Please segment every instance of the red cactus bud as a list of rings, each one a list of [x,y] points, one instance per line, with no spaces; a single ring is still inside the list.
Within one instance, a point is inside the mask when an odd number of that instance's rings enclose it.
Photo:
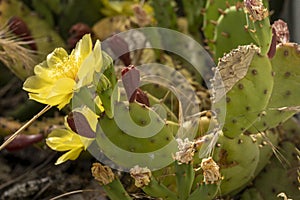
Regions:
[[[131,63],[131,61],[129,49],[127,42],[122,38],[117,35],[114,35],[108,39],[108,44],[114,54],[119,57],[119,59],[123,62],[125,66],[129,66]]]
[[[19,134],[14,140],[5,147],[6,150],[11,151],[17,151],[23,149],[36,143],[41,141],[44,138],[42,134],[35,134],[31,135]],[[9,136],[8,135],[5,139],[9,138]]]
[[[149,99],[146,93],[139,88],[137,88],[134,93],[129,100],[129,102],[133,102],[136,101],[149,107],[150,105]]]
[[[140,75],[139,71],[134,67],[136,66],[131,65],[128,67],[123,68],[122,73],[121,71],[122,77],[122,81],[127,95],[128,99],[131,99],[131,97],[139,86],[140,82]]]
[[[129,100],[129,102],[133,102],[136,101],[145,105],[150,106],[149,100],[146,94],[139,88],[140,80],[140,74],[138,70],[132,65],[129,66],[124,68],[123,69],[121,72],[122,76],[122,80],[126,93],[127,97]]]
[[[72,131],[82,136],[89,138],[95,138],[95,132],[92,130],[88,121],[84,115],[82,113],[74,111],[69,114],[67,118],[67,122]]]
[[[36,43],[34,41],[31,35],[31,32],[25,22],[20,18],[16,16],[14,16],[10,18],[8,22],[8,26],[10,31],[22,39],[22,41],[27,41],[31,49],[36,51],[37,49]]]
[[[86,24],[82,23],[77,23],[70,28],[69,32],[70,36],[67,41],[68,45],[69,48],[71,49],[75,48],[75,47],[77,43],[85,34],[92,33],[92,31],[90,27]]]
[[[272,28],[272,38],[270,48],[267,54],[269,58],[273,58],[276,52],[276,47],[277,39],[276,32],[274,28]]]

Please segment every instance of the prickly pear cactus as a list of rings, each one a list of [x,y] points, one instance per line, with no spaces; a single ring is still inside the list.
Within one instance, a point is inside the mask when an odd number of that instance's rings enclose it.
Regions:
[[[281,133],[282,132],[278,129],[271,129],[264,132],[260,132],[256,134],[252,134],[251,136],[256,142],[259,148],[260,153],[259,154],[259,161],[255,171],[254,176],[255,177],[259,174],[264,167],[268,164],[270,159],[274,152],[276,152],[279,138],[279,136]]]
[[[245,0],[244,2],[246,15],[247,23],[245,27],[247,31],[248,31],[255,42],[261,49],[261,53],[262,55],[266,55],[269,51],[272,39],[272,29],[270,23],[269,17],[269,13],[268,9],[264,6],[262,0]]]
[[[218,19],[221,15],[225,13],[224,10],[232,6],[238,2],[241,2],[241,0],[225,0],[227,1],[221,0],[216,0],[212,1],[208,0],[206,3],[205,7],[203,11],[204,14],[203,19],[203,27],[202,27],[204,35],[210,48],[212,48],[212,44],[214,43],[214,37],[215,27],[218,23]],[[240,7],[241,3],[237,5],[236,6]]]
[[[246,189],[241,196],[241,200],[254,200],[252,199],[259,200],[264,200],[264,199],[261,195],[257,190],[256,188],[248,188],[250,189]]]
[[[259,161],[259,153],[260,153],[258,145],[256,143],[250,136],[242,135],[234,139],[230,139],[225,136],[221,135],[216,146],[214,153],[214,158],[220,167],[220,171],[223,177],[221,181],[220,190],[221,194],[225,195],[238,189],[242,186],[250,181],[253,177],[257,166]],[[247,149],[247,151],[244,150]]]
[[[284,43],[286,44],[281,44],[277,47],[275,56],[271,60],[273,74],[274,78],[274,82],[273,91],[267,106],[264,112],[249,131],[254,132],[258,130],[261,131],[274,127],[285,121],[299,111],[298,107],[299,105],[300,93],[298,85],[299,85],[299,77],[300,53],[300,49],[299,45],[290,43]]]
[[[233,50],[221,59],[217,67],[222,77],[226,93],[226,100],[227,104],[226,113],[220,109],[220,116],[227,114],[226,115],[223,130],[225,136],[232,138],[236,137],[252,125],[260,114],[266,107],[272,92],[273,84],[273,80],[271,64],[267,56],[261,56],[259,53],[259,48],[253,45],[248,45],[246,46],[241,46],[237,49]],[[223,90],[217,90],[214,92],[221,94]],[[218,99],[214,99],[217,101],[217,108],[218,106]],[[221,85],[215,88],[221,88]]]
[[[174,142],[174,135],[178,129],[178,125],[172,122],[166,122],[160,118],[158,114],[147,106],[137,103],[131,103],[129,106],[122,102],[114,104],[116,110],[118,110],[118,117],[123,116],[119,119],[127,119],[126,127],[120,128],[117,123],[115,119],[109,119],[106,115],[99,119],[99,125],[100,125],[97,138],[96,138],[98,145],[111,152],[105,152],[105,154],[110,156],[118,161],[122,161],[126,163],[128,158],[122,158],[122,155],[119,155],[113,152],[109,146],[111,142],[119,148],[129,152],[136,153],[142,153],[153,152],[169,144],[174,148],[176,148],[176,144],[172,145],[172,142]],[[150,129],[151,130],[157,133],[150,137],[142,134],[149,134]],[[136,162],[134,156],[130,164]],[[117,163],[121,165],[119,166],[124,166],[124,163]],[[139,161],[137,157],[137,165]],[[147,161],[151,162],[150,160]]]
[[[236,48],[240,45],[247,45],[255,42],[250,35],[248,30],[244,28],[246,21],[246,16],[242,7],[233,6],[224,10],[221,15],[216,22],[213,41],[213,51],[215,60],[222,57],[224,53],[228,53],[231,50]],[[234,29],[231,25],[235,25]]]
[[[297,199],[299,198],[299,184],[297,178],[297,169],[299,166],[299,161],[297,158],[299,151],[297,152],[295,145],[296,144],[286,141],[280,144],[281,153],[285,159],[281,161],[275,156],[271,159],[271,163],[266,166],[263,170],[256,178],[254,182],[254,186],[260,195],[266,200],[276,199],[279,193],[284,192],[288,198]]]

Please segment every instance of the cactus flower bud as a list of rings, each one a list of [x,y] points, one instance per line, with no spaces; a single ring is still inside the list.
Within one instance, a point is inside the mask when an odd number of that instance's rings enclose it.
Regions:
[[[25,22],[20,18],[16,16],[13,16],[13,17],[9,19],[8,24],[9,30],[16,35],[21,38],[21,40],[28,42],[29,47],[33,50],[36,51],[37,49],[36,43],[35,43],[31,34],[31,32]]]
[[[93,32],[92,31],[90,27],[86,24],[82,23],[77,23],[70,28],[69,32],[70,36],[67,41],[68,45],[68,48],[71,49],[75,48],[75,47],[77,43],[85,34],[89,34]]]
[[[114,35],[107,40],[109,45],[109,46],[114,54],[119,57],[119,59],[123,62],[125,66],[129,66],[131,63],[131,61],[129,49],[127,42],[121,37],[118,36],[118,35]]]
[[[17,136],[16,137],[16,138],[4,148],[9,151],[15,151],[23,149],[36,143],[41,141],[44,138],[42,134],[35,134],[31,135],[21,134]],[[6,139],[10,137],[8,136],[7,136]]]
[[[140,80],[140,74],[138,70],[132,65],[129,66],[124,68],[121,73],[122,75],[122,80],[126,93],[129,102],[133,102],[136,101],[143,104],[147,106],[150,106],[150,103],[148,98],[146,94],[139,88]]]

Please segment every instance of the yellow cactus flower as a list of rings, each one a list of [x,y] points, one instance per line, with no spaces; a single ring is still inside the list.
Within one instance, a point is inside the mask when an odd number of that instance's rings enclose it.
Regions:
[[[67,151],[63,155],[59,157],[55,164],[56,165],[60,164],[68,160],[73,160],[77,159],[82,151],[87,149],[90,144],[94,141],[94,138],[90,138],[84,137],[74,132],[69,126],[66,119],[65,119],[65,123],[66,129],[61,129],[63,128],[53,130],[48,136],[46,140],[46,144],[52,149],[56,151]],[[82,108],[74,110],[84,115],[89,124],[88,124],[93,132],[97,131],[96,130],[97,123],[98,119],[99,116],[98,116],[92,111],[85,106]]]
[[[47,57],[45,61],[35,66],[34,71],[35,75],[30,77],[24,82],[23,89],[29,92],[29,98],[44,104],[47,104],[52,106],[56,106],[61,109],[70,102],[74,92],[81,87],[92,83],[92,80],[94,72],[100,72],[103,62],[100,41],[98,39],[93,50],[92,47],[92,42],[90,34],[87,34],[78,42],[75,48],[69,56],[64,48],[57,48],[51,53]]]

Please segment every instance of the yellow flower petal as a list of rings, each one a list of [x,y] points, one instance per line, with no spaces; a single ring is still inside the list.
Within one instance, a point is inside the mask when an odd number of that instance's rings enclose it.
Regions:
[[[77,75],[78,79],[77,86],[76,84],[76,89],[91,84],[93,80],[93,76],[95,72],[93,66],[95,62],[95,61],[92,54],[91,54],[83,61],[82,65],[79,70]]]
[[[87,34],[78,42],[75,48],[69,56],[64,48],[57,48],[51,53],[47,57],[46,61],[36,65],[34,71],[36,76],[29,77],[24,84],[24,90],[28,91],[30,98],[39,102],[53,106],[57,106],[60,110],[69,103],[75,91],[81,87],[92,83],[94,72],[95,74],[95,69],[101,69],[102,63],[102,56],[100,42],[96,41],[96,45],[92,52],[92,42],[90,34]]]
[[[50,83],[54,82],[55,80],[52,75],[53,71],[51,71],[48,67],[46,62],[42,62],[44,63],[41,63],[35,66],[34,71],[35,75],[46,81]]]
[[[83,149],[81,148],[75,148],[77,149],[72,149],[72,150],[67,152],[58,158],[58,159],[55,164],[56,165],[58,165],[68,160],[76,160],[78,158],[80,154]]]
[[[77,43],[75,48],[72,53],[72,54],[76,55],[74,56],[79,60],[77,61],[81,62],[83,58],[84,60],[92,50],[92,42],[90,34],[85,34],[82,39]]]
[[[82,63],[79,70],[77,75],[79,80],[77,86],[77,88],[79,88],[85,85],[87,85],[91,83],[93,79],[93,76],[95,72],[100,72],[100,70],[102,66],[102,56],[101,45],[98,39],[93,50],[85,59]]]
[[[104,112],[104,108],[102,104],[102,102],[99,96],[96,96],[94,100],[95,104],[95,106],[97,106],[100,111],[100,112]]]
[[[49,92],[51,88],[51,83],[48,82],[44,80],[37,76],[32,76],[27,78],[23,85],[23,89],[29,92],[36,93],[40,93],[40,92],[44,93],[45,92]]]
[[[73,79],[67,78],[62,78],[58,80],[54,83],[54,84],[49,94],[48,93],[48,98],[59,95],[68,94],[73,93],[73,89],[76,84],[76,83]]]
[[[47,64],[49,68],[54,67],[59,64],[60,66],[64,61],[64,60],[68,58],[68,54],[65,49],[61,48],[56,48],[54,51],[47,56]]]
[[[84,148],[84,145],[80,136],[72,131],[71,130],[61,129],[55,129],[49,134],[46,140],[46,144],[52,149],[58,151],[66,151],[71,149],[80,148]]]
[[[97,40],[94,47],[93,52],[93,53],[95,60],[95,66],[94,64],[95,68],[94,66],[96,72],[100,72],[103,64],[103,57],[102,55],[101,44],[99,40]]]

